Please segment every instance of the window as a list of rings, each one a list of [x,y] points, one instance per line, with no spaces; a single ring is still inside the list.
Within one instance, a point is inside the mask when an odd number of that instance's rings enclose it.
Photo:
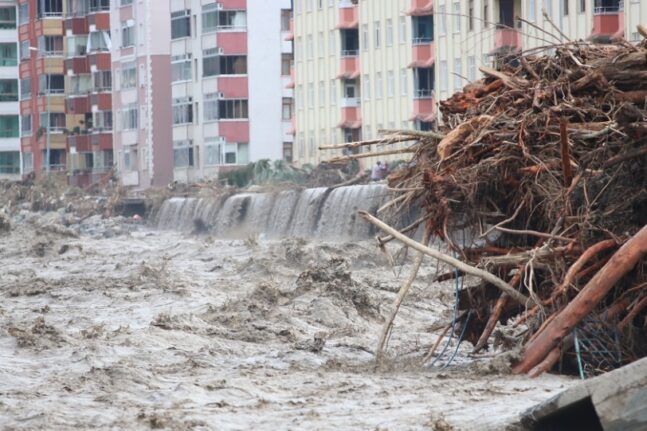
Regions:
[[[133,104],[126,107],[122,112],[122,122],[123,130],[130,130],[137,129],[138,125],[138,104]]]
[[[80,75],[69,76],[68,79],[67,90],[70,94],[75,95],[86,95],[89,93],[92,86],[92,79],[90,75],[84,74],[78,74]]]
[[[439,9],[438,15],[439,15],[440,24],[439,33],[441,35],[445,35],[446,33],[446,6],[444,5],[440,5],[438,9]]]
[[[416,16],[412,17],[412,21],[413,43],[415,45],[423,44],[427,44],[433,41],[433,31],[434,33],[433,24],[433,17],[428,15],[429,16]]]
[[[562,1],[563,5],[563,14],[564,16],[568,16],[569,14],[569,0],[564,0]]]
[[[329,51],[329,55],[333,55],[336,51],[336,31],[334,30],[330,30],[329,33],[328,43],[329,47],[328,46]]]
[[[362,47],[363,51],[368,51],[369,47],[369,35],[368,24],[362,24]]]
[[[458,2],[454,2],[453,5],[454,23],[454,27],[453,32],[458,34],[461,30],[461,12],[460,3]]]
[[[191,10],[183,10],[171,14],[171,39],[177,39],[191,36],[191,25],[190,20]]]
[[[473,31],[474,29],[474,0],[469,0],[468,5],[468,31]]]
[[[121,77],[121,88],[124,89],[135,88],[137,84],[137,75],[136,66],[135,62],[130,62],[122,64]]]
[[[387,97],[393,97],[395,92],[395,83],[394,72],[392,71],[388,71],[387,76]]]
[[[29,21],[29,3],[22,3],[18,5],[18,25],[22,25],[28,23]]]
[[[63,36],[40,36],[38,39],[38,48],[41,53],[45,56],[62,56],[64,51]]]
[[[381,40],[381,24],[379,21],[375,21],[374,26],[374,35],[375,39],[374,43],[375,49],[379,49],[380,48]]]
[[[209,137],[205,139],[203,147],[204,151],[204,155],[203,160],[204,164],[208,166],[221,165],[223,161],[222,155],[224,148],[224,143],[220,138]]]
[[[20,174],[20,151],[2,151],[0,154],[0,174]]]
[[[290,121],[293,117],[293,102],[291,98],[283,98],[282,101],[282,120],[285,121]]]
[[[29,78],[25,79],[21,79],[20,82],[20,94],[21,100],[31,99],[31,92],[32,80]]]
[[[16,9],[14,5],[10,7],[4,7],[0,8],[0,29],[16,29]]]
[[[313,0],[303,0],[301,1],[306,1],[306,10],[307,12],[311,12],[313,9]]]
[[[391,20],[390,18],[386,20],[386,46],[392,46],[393,44],[393,25],[392,18]]]
[[[37,2],[37,11],[38,17],[62,16],[63,12],[63,0],[41,0]]]
[[[17,43],[0,43],[0,66],[18,66],[18,60]]]
[[[331,107],[336,105],[337,93],[337,81],[334,79],[332,79],[329,86],[330,90],[330,103]]]
[[[171,62],[172,82],[186,81],[190,81],[192,78],[192,59],[191,54],[180,55],[171,57]]]
[[[193,123],[193,101],[192,97],[184,97],[180,98],[173,99],[173,125],[186,124]]]
[[[179,168],[194,167],[194,155],[193,140],[183,140],[181,141],[176,141],[173,143],[174,151],[174,167]]]
[[[137,149],[133,147],[134,148],[128,148],[124,150],[124,171],[136,171],[137,169],[138,162]]]
[[[21,117],[21,126],[22,136],[31,136],[32,134],[32,116],[30,115],[25,115]]]
[[[290,31],[290,22],[292,18],[292,14],[291,10],[287,9],[282,9],[281,12],[281,30],[282,32],[286,32]]]
[[[325,81],[320,81],[319,84],[319,107],[324,107],[325,105]]]
[[[112,111],[98,111],[93,113],[93,129],[96,131],[108,131],[112,130],[113,123],[112,120]]]
[[[581,14],[586,12],[586,1],[588,0],[579,0],[579,13]]]
[[[33,171],[33,154],[30,152],[24,152],[23,155],[23,173],[29,173]]]
[[[240,55],[218,55],[219,49],[217,48],[203,51],[203,76],[205,77],[219,75],[242,75],[247,74],[247,57]]]
[[[292,3],[294,3],[294,10],[297,15],[301,14],[301,4],[303,0],[296,0]]]
[[[528,0],[528,20],[532,22],[536,21],[536,1],[534,0]]]
[[[87,50],[89,52],[96,52],[94,51],[105,52],[110,51],[110,46],[111,46],[109,33],[104,31],[95,31],[90,33],[89,40]]]
[[[469,56],[468,59],[468,78],[470,82],[472,82],[476,80],[476,65],[475,56]]]
[[[227,100],[219,100],[218,107],[218,111],[219,119],[248,119],[248,99],[229,99]]]
[[[455,58],[454,65],[454,89],[459,91],[462,87],[462,59],[460,58]]]
[[[318,35],[318,46],[317,44],[318,57],[320,58],[324,57],[324,34],[323,32],[319,32]]]
[[[311,35],[307,35],[306,38],[306,58],[310,61],[313,57],[313,36]]]
[[[489,0],[484,0],[483,9],[483,27],[488,29],[489,25]],[[548,0],[549,2],[553,0]]]
[[[362,92],[364,96],[364,100],[370,100],[371,98],[371,89],[370,76],[371,75],[365,74],[362,80],[363,88]]]
[[[51,112],[49,115],[49,122],[47,113],[40,113],[40,126],[47,129],[49,124],[49,131],[55,133],[60,133],[64,131],[66,127],[66,115],[63,113]]]
[[[314,107],[315,102],[314,97],[314,87],[313,83],[309,83],[307,89],[307,99],[306,104],[309,109],[313,109]]]
[[[218,121],[218,107],[219,93],[209,93],[204,95],[204,122],[214,121]]]
[[[553,0],[544,0],[544,8],[545,12],[548,16],[548,17],[552,19],[552,4]]]
[[[20,42],[20,59],[23,60],[30,59],[31,55],[30,47],[29,44],[29,40],[24,41]]]
[[[291,74],[292,63],[293,61],[292,56],[289,54],[282,54],[281,67],[281,72],[282,76],[290,76]]]
[[[406,96],[408,92],[408,70],[406,69],[402,69],[401,71],[400,82],[401,96]]]
[[[292,144],[291,142],[283,142],[283,160],[288,163],[292,163],[293,159]]]
[[[19,84],[17,79],[0,79],[0,102],[13,102],[19,100]]]
[[[383,73],[380,72],[376,73],[375,92],[375,98],[377,99],[381,99],[382,97],[382,91],[383,85],[382,78],[382,74]]]
[[[39,92],[42,94],[63,94],[65,90],[64,75],[39,75]]]
[[[85,56],[87,52],[88,38],[87,36],[71,36],[67,38],[67,51],[66,53],[67,57]]]
[[[246,164],[249,162],[248,151],[248,143],[226,143],[224,146],[224,164]]]
[[[218,3],[212,3],[207,5],[203,5],[202,16],[202,31],[206,33],[217,30],[218,26]]]
[[[131,5],[133,2],[133,0],[120,0],[120,6],[124,6]]]
[[[230,10],[226,11],[218,11],[218,30],[241,30],[246,28],[246,12],[239,10]]]
[[[90,12],[105,11],[109,11],[110,9],[110,0],[90,0],[90,9],[89,7]]]
[[[303,102],[303,87],[304,86],[300,85],[296,88],[295,94],[296,96],[295,100],[296,104],[296,108],[299,110],[302,110],[304,105]]]
[[[443,91],[447,91],[448,89],[448,69],[447,62],[444,60],[440,62],[440,90]]]
[[[130,47],[135,45],[135,30],[134,23],[122,22],[121,33],[121,47],[124,48]]]
[[[407,25],[406,27],[407,21],[406,23],[407,18],[405,16],[401,16],[399,19],[399,40],[400,44],[402,44],[406,43],[407,39]]]
[[[19,115],[0,115],[0,138],[19,138]]]

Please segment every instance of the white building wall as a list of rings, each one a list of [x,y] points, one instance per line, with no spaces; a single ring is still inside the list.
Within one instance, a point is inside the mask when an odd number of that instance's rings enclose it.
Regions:
[[[0,152],[20,152],[21,146],[19,137],[15,138],[0,138]],[[18,36],[17,29],[4,29],[0,31],[0,43],[11,43],[16,44],[17,62],[19,53],[18,46]],[[11,79],[18,81],[18,92],[20,91],[19,84],[19,76],[18,65],[14,66],[0,66],[0,79]],[[13,115],[18,116],[20,122],[20,113],[19,102],[0,102],[0,115]],[[16,7],[16,1],[14,0],[0,0],[0,7]],[[0,178],[18,179],[21,174],[12,175],[0,173]],[[22,170],[22,161],[20,165]]]
[[[284,133],[282,117],[282,98],[289,95],[285,88],[285,84],[281,74],[281,53],[287,48],[283,39],[284,35],[281,31],[281,9],[291,9],[291,0],[247,0],[248,46],[249,106],[250,130],[250,160],[254,161],[262,159],[278,160],[282,159],[283,142],[292,142],[292,135]]]

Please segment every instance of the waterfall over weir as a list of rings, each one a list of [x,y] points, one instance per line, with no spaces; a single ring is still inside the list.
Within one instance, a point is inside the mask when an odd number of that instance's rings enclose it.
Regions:
[[[374,214],[379,207],[388,200],[386,186],[380,184],[341,187],[336,189],[322,188],[307,189],[302,191],[292,190],[270,193],[244,193],[233,195],[227,198],[172,198],[165,201],[156,216],[157,228],[190,231],[194,228],[194,220],[199,218],[209,226],[213,234],[220,237],[241,237],[253,234],[263,234],[270,238],[293,237],[317,238],[349,240],[370,238],[375,232],[374,228],[367,222],[358,217],[357,211],[365,210]]]

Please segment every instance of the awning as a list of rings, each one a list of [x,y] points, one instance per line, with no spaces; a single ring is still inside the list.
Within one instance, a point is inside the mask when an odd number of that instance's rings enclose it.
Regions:
[[[354,20],[354,21],[347,23],[341,23],[335,26],[337,27],[334,28],[339,29],[353,29],[358,28],[359,24],[359,22],[358,20]]]
[[[295,127],[291,127],[287,130],[287,134],[291,135],[295,135],[296,134],[296,130]]]
[[[338,80],[339,79],[343,79],[352,80],[356,79],[360,76],[360,72],[358,71],[353,71],[355,72],[347,73],[349,72],[344,72],[337,75]]]
[[[362,124],[362,120],[357,120],[355,121],[344,121],[338,124],[339,129],[340,128],[347,129],[357,129],[361,128]]]
[[[419,60],[414,61],[409,64],[408,67],[411,68],[428,68],[434,65],[435,61],[434,57],[431,58],[423,61]]]
[[[295,88],[295,84],[294,81],[291,81],[284,87],[288,89],[293,89]]]
[[[410,8],[406,13],[407,15],[414,16],[420,16],[429,15],[433,13],[433,1],[429,1],[426,5],[419,7]]]

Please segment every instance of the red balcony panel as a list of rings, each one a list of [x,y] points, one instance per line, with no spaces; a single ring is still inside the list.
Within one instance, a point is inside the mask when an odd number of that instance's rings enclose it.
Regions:
[[[83,114],[91,112],[91,107],[89,97],[85,96],[83,97],[71,97],[66,100],[66,113],[73,114]]]
[[[112,65],[111,60],[111,54],[108,52],[99,52],[95,53],[88,54],[89,62],[90,66],[96,66],[97,70],[110,70]]]
[[[431,67],[435,60],[435,47],[433,43],[424,43],[424,44],[413,45],[413,60],[409,67]]]
[[[623,30],[623,26],[621,26],[621,22],[620,11],[615,13],[604,13],[594,14],[593,20],[593,24],[592,35],[597,36],[611,36],[616,34],[621,30]]]
[[[68,148],[72,147],[76,148],[76,152],[87,152],[92,151],[92,147],[90,141],[90,135],[84,134],[78,135],[68,135],[67,142]]]
[[[64,64],[64,69],[66,74],[71,70],[75,75],[82,74],[86,74],[90,73],[90,66],[88,61],[86,57],[75,57],[71,58],[65,59]]]
[[[91,134],[90,136],[90,140],[93,150],[93,151],[102,150],[109,150],[113,149],[112,133],[108,132],[101,132],[103,133]]]
[[[289,29],[288,34],[285,38],[285,40],[289,41],[294,40],[294,20],[295,19],[291,18],[289,24]]]
[[[429,15],[433,14],[433,0],[411,0],[411,8],[407,11],[407,15],[416,16],[420,16]]]
[[[342,77],[348,79],[354,79],[360,76],[359,56],[347,56],[341,58],[341,63],[340,72],[338,77]]]
[[[435,114],[435,104],[433,98],[418,98],[414,100],[414,116],[430,116]]]
[[[495,37],[495,47],[498,48],[508,47],[521,48],[522,44],[522,40],[521,33],[513,29],[502,28],[496,30]]]
[[[225,98],[249,98],[248,81],[248,77],[218,77],[218,88],[223,94]]]
[[[88,21],[86,17],[71,17],[64,20],[64,27],[66,31],[71,31],[75,35],[81,35],[88,34],[89,30]]]
[[[339,6],[339,22],[336,28],[345,29],[351,29],[358,28],[359,20],[359,10],[358,6],[354,5],[350,7],[345,7]]]
[[[220,0],[219,2],[223,7],[224,10],[246,10],[247,8],[247,1],[245,0]]]
[[[356,128],[361,126],[361,112],[359,107],[343,107],[341,114],[341,122],[339,126],[345,128]]]
[[[96,94],[92,94],[90,97],[90,104],[93,106],[97,106],[98,110],[103,111],[108,111],[112,110],[112,101],[110,93],[100,93]]]
[[[248,50],[247,39],[247,33],[243,31],[244,32],[222,32],[218,33],[217,39],[218,47],[222,48],[225,54],[247,54]]]
[[[126,21],[134,18],[133,7],[133,5],[127,5],[129,6],[124,6],[119,8],[119,16],[121,22]]]
[[[226,142],[235,143],[245,143],[249,142],[250,136],[249,127],[249,123],[246,119],[242,121],[221,121],[218,123],[219,131],[219,135],[225,138]]]
[[[110,15],[108,11],[91,14],[88,17],[88,21],[89,25],[95,25],[97,31],[110,31]]]

